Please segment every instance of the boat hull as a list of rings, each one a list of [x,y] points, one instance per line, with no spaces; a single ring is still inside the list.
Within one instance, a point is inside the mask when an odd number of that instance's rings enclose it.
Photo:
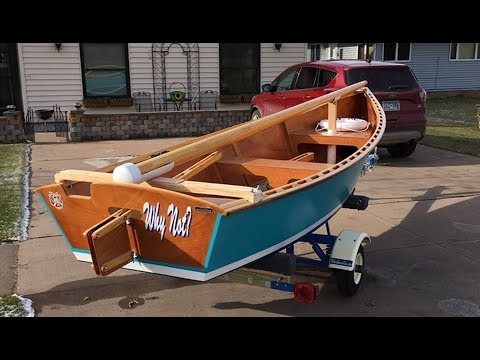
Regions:
[[[279,197],[244,210],[226,215],[216,211],[193,213],[189,236],[173,236],[168,231],[168,220],[163,240],[158,231],[148,231],[147,211],[143,213],[136,226],[141,252],[123,268],[201,281],[209,280],[268,255],[285,247],[322,224],[335,214],[352,192],[363,167],[364,158],[334,176],[283,197]],[[165,209],[172,203],[180,204],[180,214],[189,206],[193,209],[200,204],[190,202],[198,199],[188,197],[182,202],[175,198],[169,199],[157,189],[154,193],[142,192],[142,197],[126,196],[133,185],[115,186],[116,195],[111,193],[107,184],[92,184],[92,194],[99,195],[102,191],[119,200],[115,203],[110,200],[110,209],[114,205],[119,208],[143,209],[146,203],[154,205],[158,202],[160,209]],[[58,188],[38,190],[44,204],[76,258],[81,261],[92,262],[92,258],[87,241],[83,236],[72,239],[72,234],[81,234],[87,229],[87,224],[74,223],[76,227],[65,229],[66,223],[59,218],[57,209],[52,206],[46,194],[52,190],[62,191],[58,184]],[[107,209],[91,208],[92,213],[99,214],[108,214]],[[128,205],[120,199],[130,198]],[[89,224],[93,223],[99,219],[90,219]],[[71,220],[67,225],[72,227]]]

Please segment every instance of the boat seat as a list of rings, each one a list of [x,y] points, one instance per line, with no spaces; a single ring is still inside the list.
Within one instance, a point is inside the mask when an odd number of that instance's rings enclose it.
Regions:
[[[303,143],[308,144],[338,145],[349,146],[354,146],[358,149],[365,145],[365,144],[372,134],[372,130],[370,128],[368,131],[360,132],[338,132],[334,135],[326,135],[326,132],[320,133],[313,130],[300,130],[288,133],[293,147],[295,150],[298,146],[298,145]]]
[[[265,177],[271,187],[281,186],[287,184],[291,181],[307,177],[322,171],[333,165],[325,163],[308,162],[293,160],[283,160],[256,158],[243,158],[223,159],[223,158],[215,163],[223,179],[236,179],[241,175],[249,175]]]

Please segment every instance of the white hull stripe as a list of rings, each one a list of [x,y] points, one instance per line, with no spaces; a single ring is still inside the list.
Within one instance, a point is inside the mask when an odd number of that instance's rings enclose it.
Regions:
[[[179,268],[174,266],[167,266],[142,262],[137,259],[133,262],[126,265],[122,268],[165,275],[200,281],[206,281],[259,259],[274,252],[284,247],[313,230],[335,214],[342,206],[342,203],[324,217],[295,235],[277,244],[262,251],[215,270],[207,273]],[[79,252],[75,248],[73,252],[78,261],[92,262],[90,253]]]

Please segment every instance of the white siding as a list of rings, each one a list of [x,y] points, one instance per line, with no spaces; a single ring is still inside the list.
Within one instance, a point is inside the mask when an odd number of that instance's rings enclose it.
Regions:
[[[260,86],[263,84],[272,82],[283,70],[292,65],[306,61],[306,43],[283,43],[280,51],[275,50],[274,43],[261,43],[261,66],[260,71],[261,79]]]
[[[326,47],[328,48],[323,48],[323,45],[320,50],[320,60],[329,60],[330,58],[330,46]]]
[[[342,59],[358,59],[358,45],[354,43],[329,43],[326,49],[321,48],[320,53],[320,60],[340,59],[340,53],[342,50],[343,54]]]
[[[153,94],[152,65],[152,43],[128,43],[129,55],[129,66],[131,86],[131,92],[146,91]]]
[[[129,43],[129,50],[131,92],[146,91],[153,93],[152,51],[152,43]],[[199,43],[200,81],[200,90],[219,90],[219,71],[218,48],[218,43]],[[166,57],[167,86],[173,82],[177,81],[186,84],[186,56],[183,54],[179,45],[173,44],[170,48],[169,54]]]
[[[335,58],[340,59],[340,51],[343,50],[343,55],[342,59],[357,59],[358,57],[358,45],[356,44],[339,44],[337,56],[338,57]]]
[[[60,106],[63,110],[68,110],[73,109],[73,104],[83,98],[79,49],[79,45],[75,43],[62,43],[61,51],[57,51],[54,43],[18,43],[20,57],[19,61],[21,69],[23,89],[24,108],[32,107],[32,109],[49,108],[56,104]]]
[[[20,72],[22,79],[22,91],[26,110],[29,106],[33,109],[45,108],[57,104],[64,110],[72,109],[74,103],[83,99],[83,88],[81,72],[80,50],[78,43],[63,43],[60,52],[56,49],[54,43],[19,43]],[[271,81],[289,66],[306,60],[306,43],[283,43],[280,51],[275,50],[273,43],[262,43],[260,47],[260,85]],[[131,92],[146,91],[153,93],[152,48],[152,43],[128,43],[130,82]],[[219,91],[219,43],[199,43],[200,61],[200,91],[209,90]],[[176,80],[186,83],[185,75],[186,71],[186,59],[178,46],[173,45],[167,58],[167,85]],[[87,112],[116,112],[131,111],[132,108],[119,107],[115,108],[110,107],[104,109],[89,108]]]
[[[200,53],[200,85],[201,91],[207,90],[220,91],[219,82],[219,43],[199,43]]]

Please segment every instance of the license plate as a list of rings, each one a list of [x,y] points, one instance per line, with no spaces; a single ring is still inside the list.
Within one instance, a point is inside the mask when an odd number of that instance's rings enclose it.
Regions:
[[[384,111],[400,111],[400,103],[398,100],[394,100],[392,101],[383,101],[382,104]]]

